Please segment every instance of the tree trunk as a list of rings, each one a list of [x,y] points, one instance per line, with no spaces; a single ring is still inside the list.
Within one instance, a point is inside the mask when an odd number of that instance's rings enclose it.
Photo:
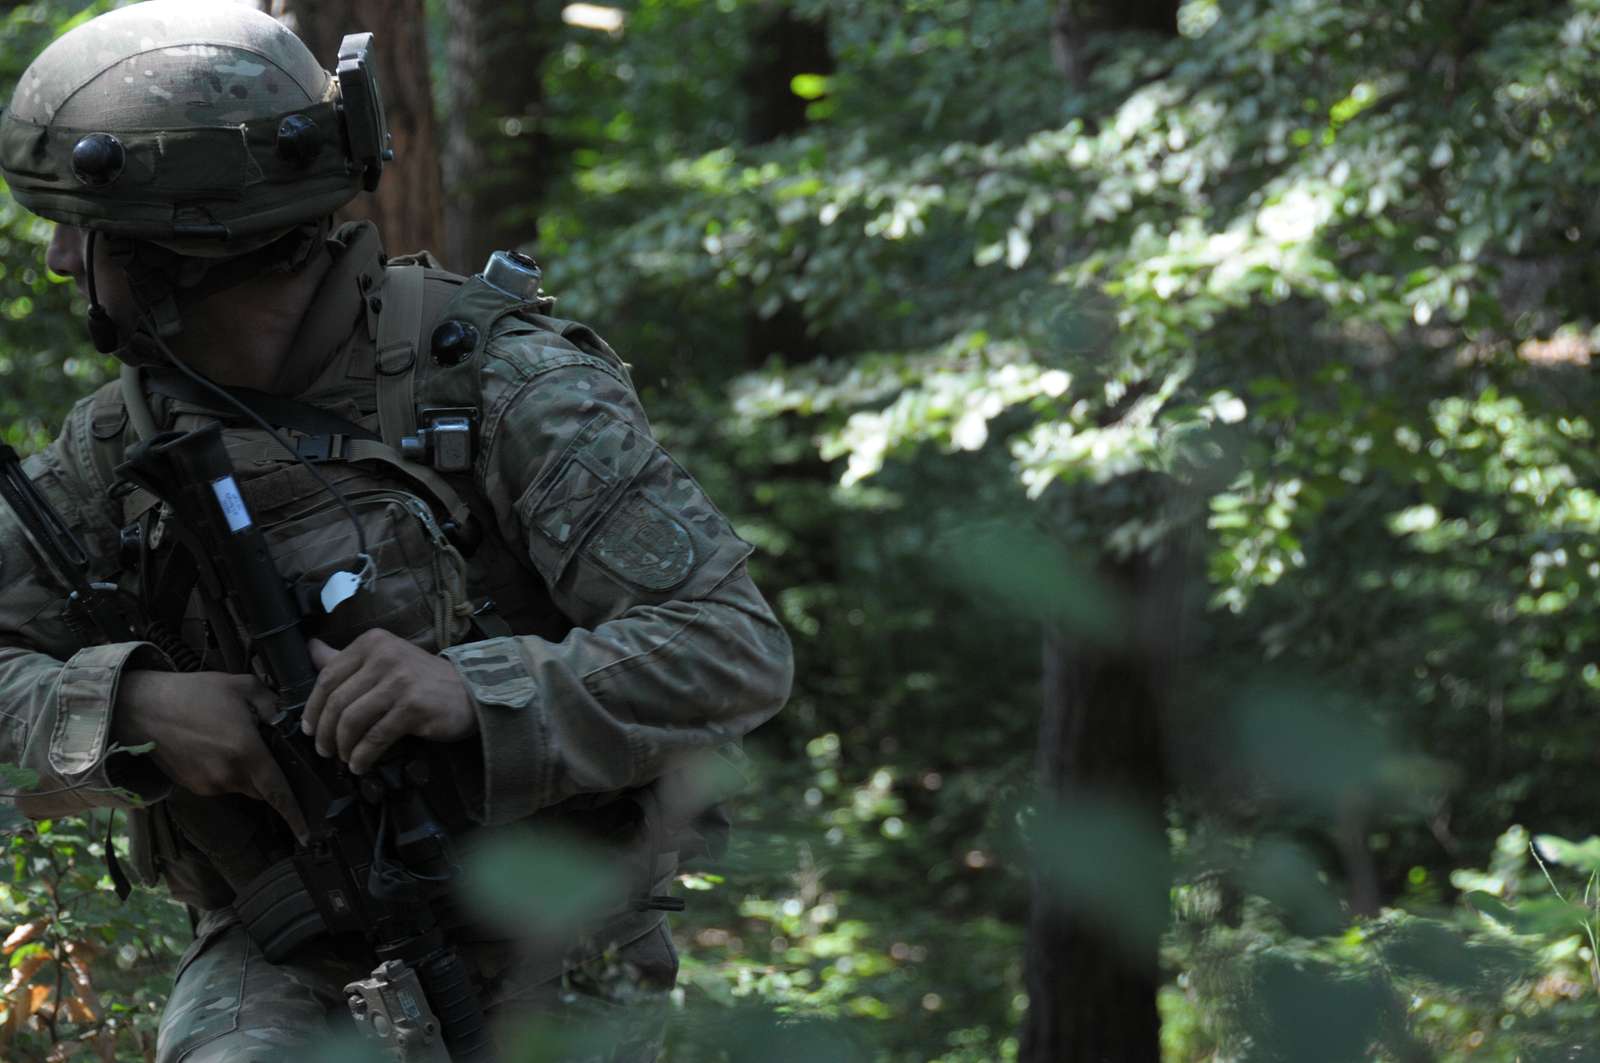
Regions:
[[[445,137],[446,256],[452,267],[467,273],[479,269],[492,250],[533,245],[539,236],[538,215],[549,185],[551,141],[546,128],[543,65],[558,37],[562,4],[556,0],[531,0],[509,4],[483,0],[445,0],[449,23],[449,121]]]
[[[1185,572],[1179,549],[1162,563],[1148,553],[1108,567],[1108,580],[1122,589],[1133,611],[1132,633],[1125,645],[1109,648],[1074,644],[1054,630],[1045,634],[1039,760],[1041,799],[1047,806],[1082,791],[1110,792],[1134,802],[1159,823],[1170,785],[1163,725],[1165,697],[1179,658],[1179,637],[1172,624],[1181,611]],[[1050,886],[1036,875],[1025,960],[1029,1005],[1022,1032],[1021,1063],[1160,1063],[1159,960],[1157,947],[1137,954],[1111,937],[1104,922],[1070,908]],[[1083,89],[1093,71],[1095,33],[1140,30],[1176,36],[1178,0],[1059,0],[1047,34],[1057,67],[1070,85]],[[1129,882],[1130,890],[1152,885]]]
[[[798,17],[787,2],[770,5],[756,20],[749,39],[749,55],[740,76],[745,105],[745,142],[750,145],[764,144],[803,131],[809,120],[807,111],[810,101],[795,94],[791,82],[799,74],[830,74],[835,70],[825,22]],[[806,315],[801,307],[787,302],[765,315],[753,307],[746,314],[746,360],[754,368],[762,365],[775,354],[801,361],[813,353]]]
[[[1177,13],[1180,5],[1178,0],[1059,0],[1049,31],[1052,53],[1057,67],[1069,83],[1080,88],[1086,85],[1094,62],[1088,46],[1097,31],[1144,31],[1170,37],[1178,34]]]
[[[1172,620],[1181,612],[1177,564],[1157,564],[1146,554],[1106,568],[1107,580],[1123,591],[1133,617],[1126,641],[1117,647],[1081,645],[1053,630],[1044,635],[1039,764],[1041,801],[1069,808],[1073,793],[1113,794],[1159,824],[1168,787],[1162,719],[1177,652]],[[1024,1063],[1160,1063],[1160,1024],[1156,1003],[1160,980],[1156,948],[1137,955],[1093,914],[1075,911],[1048,882],[1036,877],[1026,956],[1026,975],[1029,1000],[1020,1058]],[[1128,882],[1128,891],[1156,891],[1163,906],[1167,882]]]
[[[751,34],[749,55],[741,75],[746,105],[745,139],[748,144],[763,144],[800,131],[807,125],[808,100],[796,95],[792,89],[793,77],[803,74],[830,74],[836,69],[829,45],[826,22],[799,17],[787,3],[772,5],[758,17]]]
[[[424,0],[274,0],[271,11],[291,26],[327,70],[336,68],[339,42],[347,34],[373,31],[378,61],[378,77],[396,158],[385,166],[377,194],[360,196],[338,214],[341,219],[369,218],[378,224],[390,253],[443,248],[444,231],[442,186],[425,30]]]

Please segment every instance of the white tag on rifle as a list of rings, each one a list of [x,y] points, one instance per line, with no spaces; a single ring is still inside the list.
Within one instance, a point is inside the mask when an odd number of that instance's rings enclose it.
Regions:
[[[325,612],[330,613],[339,605],[355,595],[361,584],[361,578],[353,572],[339,571],[332,574],[323,585],[320,592],[320,600]]]

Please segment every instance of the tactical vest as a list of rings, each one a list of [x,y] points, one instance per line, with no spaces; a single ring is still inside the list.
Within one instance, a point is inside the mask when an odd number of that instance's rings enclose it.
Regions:
[[[373,582],[360,594],[324,615],[315,591],[357,553],[355,534],[338,502],[263,430],[229,427],[224,437],[239,480],[281,572],[301,596],[311,633],[338,647],[369,627],[381,626],[434,653],[464,640],[530,633],[558,641],[570,627],[520,550],[506,541],[482,490],[475,443],[482,417],[478,369],[489,340],[521,333],[553,332],[627,380],[625,364],[590,328],[548,316],[552,299],[519,299],[482,279],[451,274],[425,253],[392,259],[357,281],[365,297],[365,326],[373,343],[378,430],[297,403],[279,400],[263,415],[346,496],[362,523],[374,564]],[[272,861],[266,854],[282,842],[282,828],[260,804],[241,797],[201,798],[177,790],[171,799],[129,817],[134,872],[146,886],[165,876],[176,897],[198,908],[220,908]],[[108,479],[132,439],[156,432],[140,371],[124,369],[122,390],[104,389],[91,416],[95,460]],[[123,499],[124,524],[159,539],[156,499],[135,490]],[[206,616],[190,608],[176,634],[190,651],[203,653]],[[646,846],[644,878],[657,874],[658,856],[679,846],[660,837]],[[178,415],[177,427],[194,427],[207,413],[193,408]],[[205,668],[225,668],[225,662],[206,659]],[[229,412],[215,399],[212,410]]]

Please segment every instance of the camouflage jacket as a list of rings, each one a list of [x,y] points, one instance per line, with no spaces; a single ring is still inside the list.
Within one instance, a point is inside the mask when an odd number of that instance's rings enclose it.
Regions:
[[[688,760],[736,739],[777,712],[787,696],[792,672],[790,643],[744,569],[750,550],[696,484],[654,440],[623,363],[586,329],[525,313],[496,320],[478,361],[479,430],[472,484],[496,527],[463,568],[454,616],[403,601],[410,588],[442,586],[437,559],[411,555],[389,573],[394,600],[354,609],[320,635],[336,646],[376,623],[448,656],[472,696],[480,731],[459,753],[473,816],[490,827],[663,784]],[[162,813],[162,807],[219,801],[177,792],[146,759],[114,751],[109,738],[119,679],[130,668],[167,668],[163,653],[148,642],[81,646],[61,619],[63,593],[37,559],[14,515],[0,505],[0,758],[38,773],[37,792],[16,802],[30,817],[58,816],[97,806],[130,807],[139,877],[165,877],[180,898],[204,908],[222,901]],[[149,499],[111,496],[116,460],[136,438],[116,383],[75,405],[58,440],[25,463],[27,472],[87,545],[96,578],[130,584],[119,560],[119,531]],[[300,399],[372,428],[378,426],[371,303],[351,277],[383,270],[375,230],[350,234],[295,341],[328,352],[323,373]],[[242,489],[263,527],[295,514],[312,523],[272,547],[287,577],[313,578],[349,555],[327,534],[343,534],[338,521],[304,516],[320,493],[286,457],[223,416]],[[346,491],[382,498],[397,481],[389,468],[351,463],[322,466]],[[190,428],[219,415],[161,395],[149,395],[158,428]],[[484,639],[461,620],[492,597],[513,634]]]

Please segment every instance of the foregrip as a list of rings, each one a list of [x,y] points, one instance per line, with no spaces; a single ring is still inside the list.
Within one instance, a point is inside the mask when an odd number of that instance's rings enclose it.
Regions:
[[[447,947],[420,965],[417,973],[422,989],[439,1022],[444,1041],[454,1063],[491,1063],[493,1058],[492,1047],[484,1014],[461,959],[455,950]]]

